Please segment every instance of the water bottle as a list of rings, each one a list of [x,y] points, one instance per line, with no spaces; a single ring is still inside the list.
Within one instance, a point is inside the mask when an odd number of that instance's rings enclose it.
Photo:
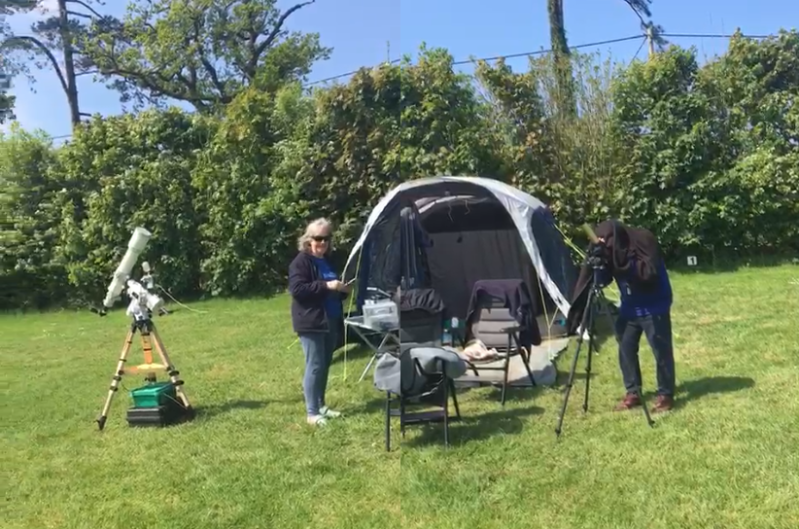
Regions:
[[[446,346],[451,345],[452,339],[450,324],[450,320],[445,320],[444,325],[442,340],[442,345]]]

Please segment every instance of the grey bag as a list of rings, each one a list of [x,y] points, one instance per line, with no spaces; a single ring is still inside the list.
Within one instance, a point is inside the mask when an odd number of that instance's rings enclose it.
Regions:
[[[447,377],[454,379],[466,373],[467,365],[455,352],[446,349],[435,347],[416,346],[415,344],[403,344],[399,357],[389,354],[382,355],[377,361],[374,376],[374,384],[377,389],[383,391],[389,391],[397,395],[412,396],[422,393],[429,379],[418,369],[414,358],[418,361],[422,369],[431,373],[438,372],[438,360],[443,360],[446,366]]]
[[[391,354],[384,354],[377,360],[374,375],[374,386],[381,391],[388,391],[397,395],[411,395],[419,388],[424,387],[425,379],[417,370],[412,358],[410,348],[403,348],[399,357]]]

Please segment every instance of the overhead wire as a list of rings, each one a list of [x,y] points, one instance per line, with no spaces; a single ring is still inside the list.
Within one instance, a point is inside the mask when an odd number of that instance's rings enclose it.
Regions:
[[[513,53],[509,54],[454,61],[452,65],[463,65],[473,63],[477,61],[491,61],[527,57],[551,53],[552,48],[533,51]],[[353,76],[365,68],[373,68],[380,65],[401,63],[402,59],[393,59],[388,61],[384,61],[370,67],[365,67],[339,74],[305,83],[302,87],[306,88]],[[636,34],[630,36],[568,46],[570,50],[574,50],[632,41],[640,38],[647,39],[647,34]],[[659,33],[661,37],[676,38],[732,38],[735,34],[711,34],[675,33]],[[753,35],[741,34],[744,38],[757,39],[773,38],[774,34],[760,35]],[[70,138],[73,134],[65,134],[51,137],[52,140]],[[640,53],[643,43],[636,54],[636,56]]]

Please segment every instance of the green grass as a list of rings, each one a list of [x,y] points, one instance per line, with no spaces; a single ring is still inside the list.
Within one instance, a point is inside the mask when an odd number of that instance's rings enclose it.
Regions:
[[[384,452],[382,400],[369,381],[356,383],[368,355],[352,352],[345,381],[342,354],[336,355],[328,401],[347,415],[321,432],[305,426],[301,389],[302,353],[291,333],[287,297],[258,301],[216,301],[191,305],[205,315],[183,310],[156,320],[164,342],[186,382],[188,396],[200,411],[196,421],[167,429],[130,429],[125,422],[128,393],[118,392],[104,433],[93,422],[100,412],[128,324],[120,311],[102,319],[85,311],[0,317],[2,414],[2,529],[77,528],[415,528],[501,528],[770,529],[799,527],[799,287],[788,283],[799,276],[799,266],[783,266],[716,274],[674,274],[674,317],[679,407],[648,429],[641,413],[610,412],[622,390],[614,346],[609,342],[595,359],[589,414],[582,415],[583,379],[574,388],[560,441],[553,434],[562,397],[556,389],[515,390],[503,411],[496,390],[485,388],[460,394],[463,422],[452,426],[452,448],[442,449],[440,428],[411,429],[403,446],[395,435],[393,452]],[[640,351],[646,387],[654,388],[654,365],[645,340]],[[138,385],[136,376],[123,379],[127,390]],[[572,350],[559,365],[567,370]],[[135,362],[142,357],[136,341]]]

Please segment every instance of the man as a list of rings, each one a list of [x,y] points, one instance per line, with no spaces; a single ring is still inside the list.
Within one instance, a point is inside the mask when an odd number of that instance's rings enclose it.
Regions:
[[[629,410],[642,404],[638,393],[641,389],[642,383],[638,354],[641,335],[645,334],[656,360],[657,394],[653,413],[671,410],[674,404],[675,382],[675,369],[670,311],[673,299],[671,285],[656,237],[647,229],[627,227],[617,220],[610,220],[597,225],[595,232],[604,249],[608,267],[603,283],[608,283],[614,278],[621,293],[621,302],[618,319],[615,324],[617,340],[619,344],[619,361],[626,392],[625,396],[615,410]]]

